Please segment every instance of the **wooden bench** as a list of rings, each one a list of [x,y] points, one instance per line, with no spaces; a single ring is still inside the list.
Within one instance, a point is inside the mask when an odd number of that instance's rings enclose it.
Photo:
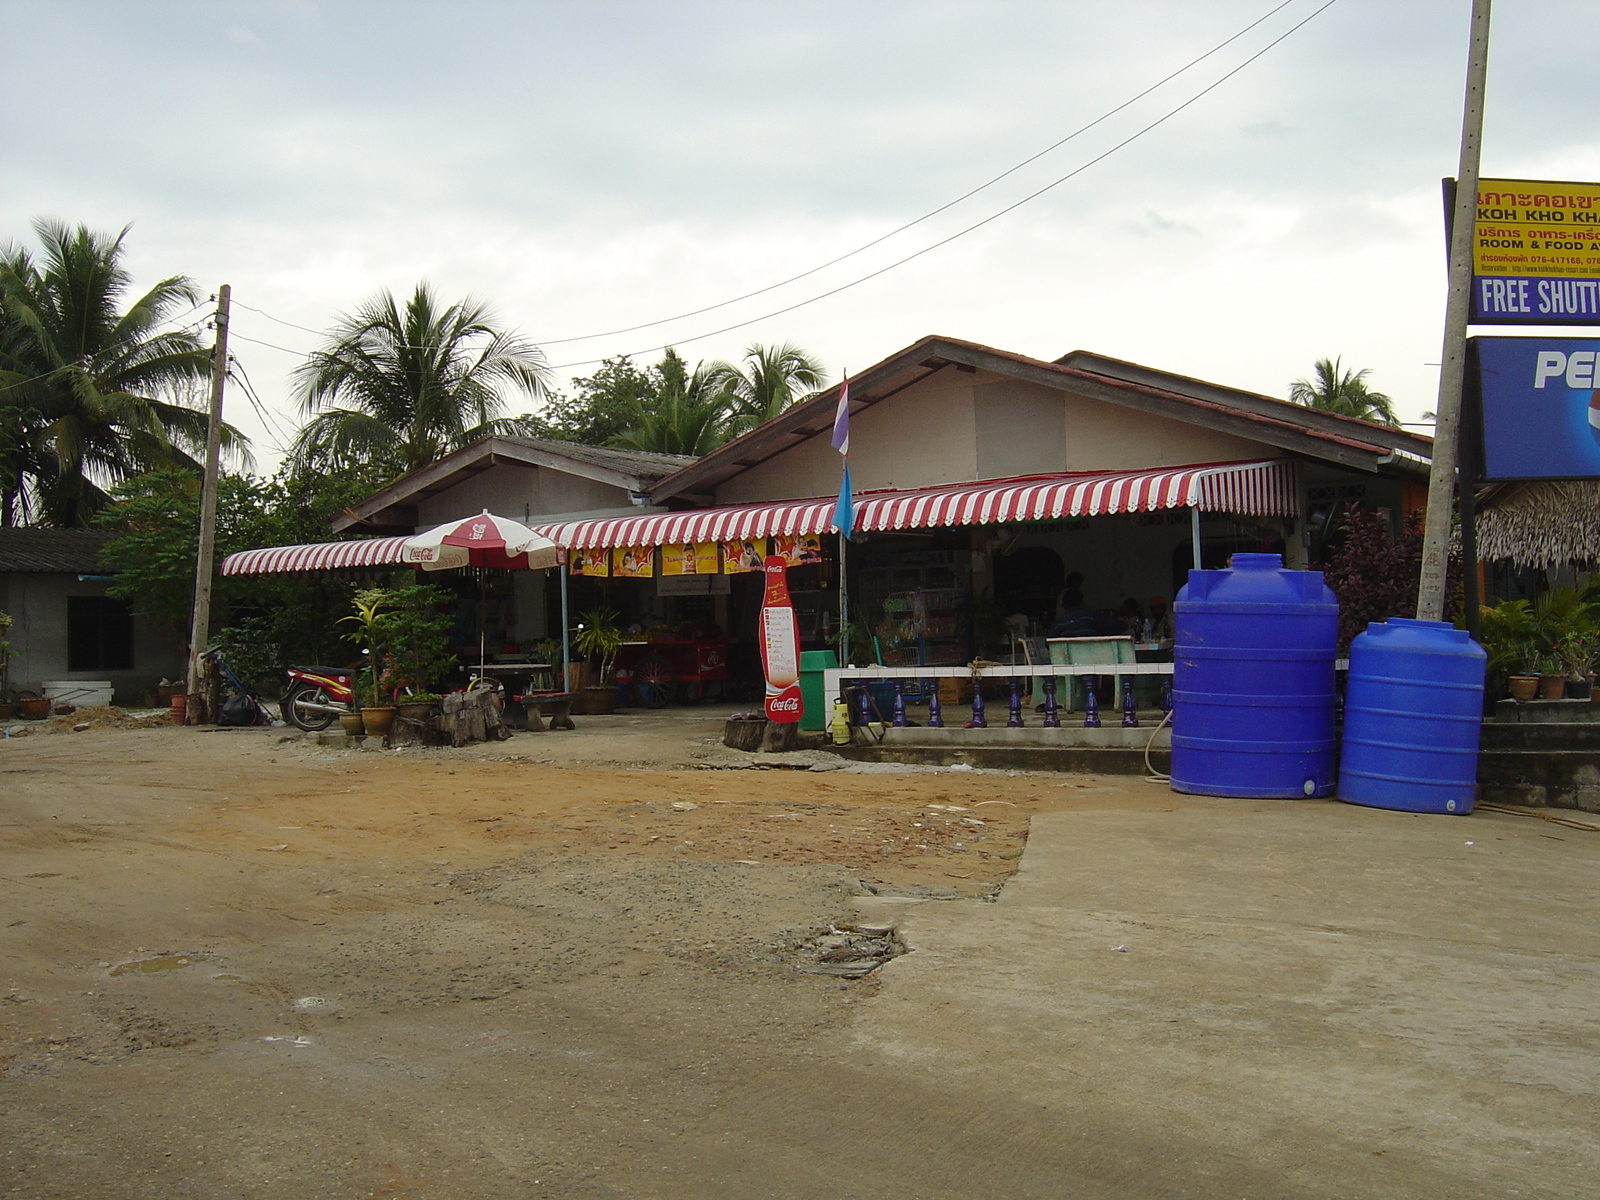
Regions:
[[[520,720],[521,727],[533,732],[543,732],[547,729],[540,716],[540,708],[548,704],[550,711],[548,730],[575,730],[570,714],[571,704],[577,693],[556,691],[533,691],[510,696],[506,714],[510,723],[517,724]]]

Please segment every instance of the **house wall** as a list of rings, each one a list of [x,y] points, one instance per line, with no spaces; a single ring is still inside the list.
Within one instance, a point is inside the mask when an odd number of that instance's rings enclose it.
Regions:
[[[8,573],[0,576],[0,608],[14,619],[8,636],[13,656],[9,665],[10,685],[18,690],[38,691],[41,681],[63,679],[109,679],[116,690],[116,703],[137,706],[162,678],[178,679],[185,670],[186,660],[182,641],[166,624],[135,615],[133,669],[125,671],[68,671],[67,598],[73,596],[105,596],[107,584],[102,581],[79,580],[76,575],[64,573]]]
[[[426,529],[452,519],[465,518],[486,510],[524,523],[544,515],[629,507],[630,499],[628,489],[549,469],[501,462],[422,502],[418,505],[419,529]]]
[[[1281,456],[1276,448],[1173,419],[1147,415],[1107,403],[992,373],[946,369],[851,417],[851,467],[856,492],[885,488],[906,489],[1031,474],[1132,469]],[[825,435],[816,436],[728,480],[717,490],[717,503],[729,504],[830,495],[839,487],[839,460]]]

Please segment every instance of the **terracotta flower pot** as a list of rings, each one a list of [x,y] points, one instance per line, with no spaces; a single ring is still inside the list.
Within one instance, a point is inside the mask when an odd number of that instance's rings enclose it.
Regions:
[[[51,704],[50,699],[40,698],[29,698],[18,701],[18,707],[22,719],[33,720],[43,719],[49,716]]]
[[[572,704],[571,711],[583,715],[603,715],[613,713],[615,706],[616,690],[614,686],[603,685],[601,686],[586,686],[578,692]]]
[[[366,731],[362,712],[343,712],[338,714],[338,720],[342,730],[347,737],[363,737]]]
[[[1533,700],[1538,693],[1539,677],[1531,675],[1512,675],[1508,681],[1508,686],[1511,697],[1515,700],[1524,702]]]
[[[0,721],[8,721],[14,719],[17,714],[17,705],[12,702],[0,702]]]
[[[169,696],[169,719],[171,724],[175,726],[181,726],[186,723],[187,695],[182,692],[175,692]]]
[[[414,721],[429,721],[438,711],[438,704],[433,702],[424,702],[413,704],[400,704],[397,709],[399,716]]]
[[[393,722],[396,710],[392,705],[362,708],[361,713],[367,735],[381,737],[387,735]]]
[[[1538,692],[1539,699],[1544,700],[1560,699],[1564,697],[1566,682],[1566,675],[1541,675],[1539,679]]]

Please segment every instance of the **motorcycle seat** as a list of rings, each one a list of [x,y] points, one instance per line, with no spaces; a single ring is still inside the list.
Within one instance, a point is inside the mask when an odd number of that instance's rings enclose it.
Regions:
[[[292,665],[287,669],[310,674],[347,678],[355,674],[355,670],[348,667],[343,667],[312,665]]]

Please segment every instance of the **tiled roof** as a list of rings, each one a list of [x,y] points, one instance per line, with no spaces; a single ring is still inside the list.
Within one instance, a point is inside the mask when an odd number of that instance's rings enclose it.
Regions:
[[[104,573],[108,570],[99,560],[99,551],[113,535],[105,531],[27,527],[23,528],[0,528],[0,572],[81,573]]]
[[[696,460],[691,456],[684,456],[587,445],[551,439],[508,437],[505,441],[540,449],[576,460],[640,475],[663,477],[676,471]]]

